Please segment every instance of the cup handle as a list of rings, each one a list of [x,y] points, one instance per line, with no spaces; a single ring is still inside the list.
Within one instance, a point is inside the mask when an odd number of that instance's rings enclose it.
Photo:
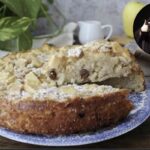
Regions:
[[[102,29],[109,28],[109,33],[105,39],[106,40],[107,40],[111,37],[113,30],[113,29],[112,25],[106,24],[107,25],[102,25],[101,27]]]

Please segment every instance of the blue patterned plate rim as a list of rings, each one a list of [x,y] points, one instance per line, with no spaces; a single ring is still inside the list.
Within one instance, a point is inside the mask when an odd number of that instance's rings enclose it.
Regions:
[[[91,132],[82,134],[74,134],[66,136],[55,136],[43,135],[45,136],[40,135],[24,134],[16,133],[6,129],[2,128],[0,128],[0,135],[6,138],[20,142],[25,143],[37,145],[46,146],[73,146],[89,144],[95,143],[111,139],[115,137],[117,137],[130,131],[134,129],[144,122],[150,115],[150,99],[149,101],[150,93],[150,81],[146,86],[146,90],[142,92],[130,94],[129,97],[133,103],[135,107],[131,112],[126,119],[115,126],[110,128],[106,128],[99,130],[95,132]]]

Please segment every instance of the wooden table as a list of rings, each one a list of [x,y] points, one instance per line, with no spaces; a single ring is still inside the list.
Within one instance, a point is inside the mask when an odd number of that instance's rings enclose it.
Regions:
[[[110,140],[104,142],[93,144],[77,147],[74,149],[87,148],[94,149],[92,148],[104,149],[111,148],[109,149],[118,148],[129,149],[142,148],[140,149],[149,148],[150,150],[150,117],[149,119],[142,124],[142,125],[137,128],[126,134]],[[6,139],[7,138],[0,137],[0,149],[30,149],[28,148],[35,149],[50,149],[52,148],[36,146],[32,145],[26,144],[21,143]],[[149,62],[147,61],[143,63],[143,61],[141,61],[141,58],[137,58],[142,67],[145,72],[146,76],[145,78],[147,82],[150,82],[150,60]],[[145,66],[147,67],[145,70]],[[149,69],[148,67],[149,65]]]

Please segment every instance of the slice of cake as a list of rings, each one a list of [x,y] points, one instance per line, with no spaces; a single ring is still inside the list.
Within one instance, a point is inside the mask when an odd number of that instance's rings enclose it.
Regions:
[[[0,126],[19,132],[27,133],[42,134],[47,134],[56,135],[63,134],[80,133],[85,132],[94,131],[101,128],[101,127],[113,125],[125,118],[129,113],[133,106],[128,99],[128,94],[127,90],[122,90],[108,86],[99,86],[94,84],[76,85],[69,85],[58,87],[49,87],[45,85],[37,90],[30,93],[20,90],[17,81],[16,84],[16,88],[11,91],[6,91],[5,94],[1,95],[0,104]]]
[[[133,57],[127,49],[122,48],[117,42],[96,41],[82,46],[73,46],[58,48],[46,45],[41,48],[25,52],[12,53],[0,59],[0,126],[16,131],[25,133],[46,134],[67,134],[97,130],[104,126],[108,126],[116,123],[126,117],[129,113],[133,106],[127,97],[129,92],[123,88],[125,88],[133,91],[140,91],[144,90],[144,80],[143,73]],[[118,87],[120,88],[114,88],[111,86]]]

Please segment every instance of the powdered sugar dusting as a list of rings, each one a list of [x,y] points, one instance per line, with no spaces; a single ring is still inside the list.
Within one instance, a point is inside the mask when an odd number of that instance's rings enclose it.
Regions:
[[[80,57],[81,56],[83,52],[82,52],[81,48],[75,48],[73,49],[69,49],[67,53],[67,56],[70,57]]]
[[[42,62],[47,62],[49,59],[48,55],[44,53],[37,56],[37,58]]]
[[[91,42],[87,44],[84,45],[86,51],[87,50],[91,50],[101,52],[105,52],[112,51],[113,42],[103,41],[95,41]]]
[[[32,72],[36,74],[38,76],[40,76],[42,73],[42,68],[32,68]]]
[[[69,99],[75,97],[83,97],[99,95],[103,95],[109,93],[118,91],[119,89],[111,87],[112,86],[106,86],[102,85],[100,86],[95,84],[89,85],[88,84],[82,85],[75,85],[77,84],[70,85],[66,85],[59,87],[54,86],[50,87],[49,88],[48,84],[44,84],[38,89],[34,91],[36,92],[30,93],[29,93],[23,90],[24,91],[7,92],[7,99],[12,100],[19,99],[17,100],[25,99],[32,96],[33,100],[43,100],[47,99],[59,101],[64,101],[69,98]]]

